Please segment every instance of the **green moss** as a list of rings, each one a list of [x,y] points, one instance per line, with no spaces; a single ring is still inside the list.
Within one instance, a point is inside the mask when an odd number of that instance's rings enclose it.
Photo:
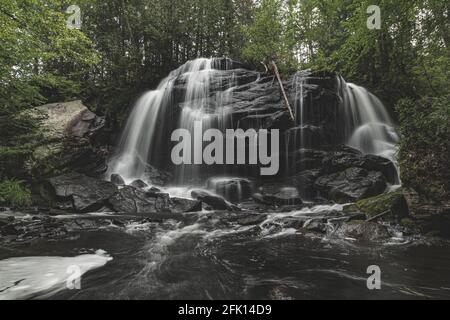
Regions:
[[[6,205],[13,207],[25,208],[31,206],[32,202],[31,191],[26,187],[24,187],[20,181],[8,180],[0,183],[0,197]]]
[[[401,219],[409,216],[409,209],[405,198],[401,190],[396,192],[385,194],[375,197],[362,200],[357,202],[356,205],[362,212],[366,213],[369,218],[379,215],[388,211],[391,212],[385,216],[391,218],[397,218]]]

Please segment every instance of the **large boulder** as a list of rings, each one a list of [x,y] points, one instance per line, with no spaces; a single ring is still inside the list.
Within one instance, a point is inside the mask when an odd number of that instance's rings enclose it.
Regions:
[[[113,183],[88,177],[81,174],[69,174],[49,179],[49,183],[54,192],[54,194],[58,200],[69,200],[72,202],[73,210],[77,212],[84,212],[95,211],[101,208],[106,204],[107,200],[117,192],[117,188]]]
[[[148,214],[157,213],[156,204],[158,200],[161,203],[166,201],[167,197],[162,196],[153,198],[148,196],[145,192],[130,186],[126,186],[118,191],[117,193],[110,197],[109,202],[113,209],[117,212],[125,214],[133,214],[144,215]]]
[[[384,194],[379,196],[361,200],[356,203],[356,207],[362,212],[364,212],[370,219],[379,215],[383,215],[383,219],[390,219],[400,221],[405,218],[409,217],[409,208],[406,199],[401,190],[391,193]]]
[[[32,112],[35,112],[41,115],[44,115],[46,119],[43,124],[44,130],[43,131],[46,137],[52,139],[76,138],[80,139],[94,135],[104,126],[104,118],[99,117],[88,109],[81,101],[75,101],[71,102],[50,104],[35,108]]]
[[[137,215],[150,216],[154,214],[165,213],[180,213],[201,211],[202,207],[201,202],[193,200],[176,198],[170,198],[168,194],[148,192],[130,186],[126,186],[120,190],[109,199],[110,204],[116,212],[123,214]]]
[[[202,203],[199,201],[192,200],[183,198],[171,198],[170,201],[170,205],[171,203],[170,209],[171,213],[178,213],[197,212],[202,211]]]
[[[144,189],[149,188],[149,185],[143,181],[139,179],[138,179],[134,181],[129,185],[131,186],[138,189]]]
[[[354,202],[366,198],[383,194],[387,187],[386,179],[382,173],[374,171],[370,171],[360,168],[350,168],[340,172],[323,176],[317,179],[315,183],[315,188],[325,197],[339,203],[343,203]]]
[[[103,174],[107,169],[104,157],[101,157],[101,150],[93,145],[92,141],[105,125],[105,120],[91,112],[81,101],[74,101],[72,102],[48,104],[34,109],[29,112],[44,119],[40,128],[43,135],[40,145],[35,149],[31,158],[26,162],[26,169],[31,176],[40,177],[61,173],[75,169],[89,173]]]
[[[337,230],[336,234],[342,237],[351,238],[362,241],[371,241],[369,242],[378,241],[384,241],[391,238],[389,231],[385,226],[372,222],[367,222],[355,220],[344,224]]]
[[[374,155],[365,155],[357,150],[347,146],[338,146],[334,151],[329,152],[323,160],[321,166],[323,172],[328,174],[333,173],[341,172],[347,169],[356,167],[364,169],[368,171],[374,171],[381,172],[389,183],[396,184],[399,180],[397,170],[392,162],[388,159]]]
[[[110,179],[112,183],[118,186],[125,186],[125,184],[126,184],[124,180],[120,175],[116,174],[112,174]]]

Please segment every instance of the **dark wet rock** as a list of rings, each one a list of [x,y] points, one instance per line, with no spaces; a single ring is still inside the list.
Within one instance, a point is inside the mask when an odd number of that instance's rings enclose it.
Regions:
[[[158,198],[154,198],[150,197],[143,191],[137,189],[130,186],[126,186],[120,190],[115,194],[109,198],[109,202],[113,208],[116,212],[130,214],[147,215],[158,212],[156,206]]]
[[[345,203],[352,202],[381,194],[386,190],[387,184],[386,180],[382,173],[373,171],[368,171],[361,168],[350,168],[341,172],[320,177],[315,183],[315,188],[325,197],[339,203]]]
[[[163,193],[160,189],[155,188],[151,188],[151,189],[145,192],[145,193],[148,197],[152,197],[156,198],[157,197]]]
[[[159,193],[150,193],[130,186],[126,186],[120,190],[113,196],[109,199],[109,203],[116,212],[123,214],[150,216],[162,213],[171,213],[175,214],[180,213],[202,211],[201,202],[193,200],[177,198],[170,198],[169,194]]]
[[[299,230],[299,229],[303,228],[304,225],[307,220],[307,218],[303,217],[286,217],[277,221],[277,223],[281,223],[283,227],[283,228],[287,229],[290,228]]]
[[[389,231],[386,227],[377,223],[360,221],[354,221],[344,224],[335,233],[343,237],[351,238],[364,241],[382,241],[391,238]]]
[[[18,229],[17,229],[12,225],[6,224],[8,225],[3,226],[0,230],[1,234],[6,236],[19,235],[20,233]]]
[[[300,173],[290,178],[289,177],[289,182],[296,187],[299,192],[301,197],[308,200],[314,200],[317,196],[317,191],[315,188],[315,182],[319,176],[319,171],[315,170],[308,170]]]
[[[107,227],[111,225],[111,221],[110,220],[102,219],[69,219],[65,221],[64,222],[64,226],[68,232],[82,231],[97,230],[102,227]]]
[[[229,210],[233,211],[237,210],[237,207],[233,205],[223,198],[219,196],[204,190],[194,190],[190,193],[193,198],[205,203],[215,210]]]
[[[95,211],[103,207],[109,198],[116,193],[117,187],[112,183],[92,178],[79,174],[69,174],[50,179],[49,182],[57,199],[66,200],[71,200],[73,205],[73,209],[78,212],[84,212]]]
[[[247,226],[258,225],[262,223],[267,219],[267,215],[261,214],[254,214],[238,219],[238,224],[242,226]]]
[[[130,186],[140,189],[145,189],[149,187],[148,184],[143,181],[139,179],[134,181],[130,184]]]
[[[302,227],[305,229],[312,232],[322,233],[326,233],[328,229],[327,224],[322,221],[318,220],[313,220],[305,223],[306,224]]]
[[[188,199],[178,198],[173,198],[169,201],[171,202],[170,208],[172,213],[179,213],[194,212],[198,212],[202,211],[202,202]]]
[[[253,187],[251,181],[247,179],[239,178],[212,178],[207,181],[207,189],[212,191],[222,196],[227,200],[235,203],[240,202],[244,200],[249,198],[252,194]]]
[[[145,176],[147,181],[151,182],[152,185],[159,186],[164,186],[172,179],[172,175],[166,171],[162,170],[150,165],[146,166]]]
[[[26,243],[41,239],[53,240],[60,239],[66,236],[68,232],[64,227],[63,222],[49,217],[34,217],[33,219],[19,220],[14,220],[4,227],[0,228],[1,237],[0,238],[0,242],[11,243],[11,242],[18,243]]]
[[[361,168],[370,171],[381,172],[385,177],[387,181],[393,184],[398,183],[398,178],[397,171],[394,164],[389,160],[380,156],[370,155],[364,155],[359,151],[347,146],[338,146],[336,150],[327,154],[322,163],[322,171],[327,174],[341,172],[350,168]]]
[[[117,186],[124,186],[126,184],[124,180],[120,175],[116,174],[112,174],[111,177],[111,182]]]
[[[209,205],[203,202],[202,205],[202,209],[206,211],[212,211],[214,210],[213,207],[212,207]]]
[[[5,226],[9,223],[8,222],[3,220],[4,219],[0,219],[0,228]]]

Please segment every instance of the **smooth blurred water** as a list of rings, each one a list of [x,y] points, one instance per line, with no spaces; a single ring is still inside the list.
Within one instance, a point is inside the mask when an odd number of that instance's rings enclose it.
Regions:
[[[36,294],[34,298],[47,297],[55,299],[397,299],[450,298],[450,244],[444,241],[420,239],[403,243],[365,244],[300,233],[296,230],[279,228],[267,222],[275,221],[276,216],[269,216],[267,221],[259,226],[239,226],[230,219],[221,219],[205,214],[193,214],[185,217],[184,221],[167,221],[163,223],[130,224],[125,231],[118,229],[82,233],[76,240],[36,243],[19,250],[10,251],[0,248],[0,259],[31,256],[74,256],[101,248],[114,258],[101,268],[86,273],[82,278],[82,291],[65,290],[51,294]],[[382,271],[382,291],[368,291],[366,284],[367,276],[366,271],[369,265],[379,265]]]

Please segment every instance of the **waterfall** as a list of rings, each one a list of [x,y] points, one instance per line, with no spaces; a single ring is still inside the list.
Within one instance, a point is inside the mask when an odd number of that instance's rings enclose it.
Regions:
[[[211,129],[216,129],[223,133],[228,129],[236,129],[241,126],[241,120],[248,120],[242,127],[259,129],[275,120],[284,119],[280,110],[285,110],[283,102],[279,100],[270,77],[265,77],[259,73],[245,69],[239,64],[227,59],[210,59],[200,58],[188,62],[172,72],[160,84],[157,89],[147,92],[137,101],[124,129],[116,155],[110,160],[108,175],[119,174],[129,183],[135,179],[145,179],[150,165],[172,170],[174,174],[174,182],[178,186],[197,185],[203,183],[213,176],[231,179],[235,176],[250,177],[254,175],[249,167],[240,168],[224,165],[206,166],[194,160],[203,158],[203,150],[206,145],[199,133]],[[310,71],[302,71],[286,82],[295,113],[295,124],[279,122],[279,128],[285,135],[285,162],[287,175],[301,168],[302,158],[309,149],[323,149],[344,143],[364,153],[382,156],[396,163],[397,144],[399,139],[392,121],[385,107],[379,99],[362,87],[346,82],[333,74],[315,74]],[[174,167],[170,161],[171,133],[176,129],[184,129],[191,134],[193,164],[182,164]],[[270,122],[264,123],[260,121],[268,112]],[[318,86],[316,81],[321,78],[328,79]],[[320,97],[325,97],[322,101],[314,95],[320,90]],[[336,98],[336,94],[340,96],[342,103]],[[339,84],[336,92],[336,78]]]
[[[218,68],[230,69],[230,66],[227,59],[225,65],[220,65],[221,60],[200,58],[188,62],[173,72],[161,82],[157,89],[146,93],[138,100],[128,120],[120,141],[117,154],[110,162],[108,175],[115,173],[120,175],[127,181],[144,177],[148,164],[152,164],[155,156],[165,147],[159,139],[164,129],[165,124],[159,122],[171,111],[178,106],[178,102],[173,102],[174,87],[177,82],[182,82],[186,88],[184,95],[179,103],[181,113],[176,128],[186,129],[193,134],[195,121],[201,121],[203,131],[213,127],[224,131],[231,122],[225,106],[232,97],[232,90],[235,85],[233,73],[225,73]],[[176,168],[175,173],[177,183],[182,184],[187,182],[198,176],[199,166],[191,165],[181,165]],[[203,149],[197,148],[193,153],[194,157],[202,156]],[[200,138],[192,135],[194,140]]]
[[[399,137],[395,129],[394,124],[385,107],[379,99],[364,88],[351,83],[344,84],[345,90],[343,96],[344,99],[346,126],[349,130],[347,133],[348,145],[366,154],[372,154],[384,157],[392,161],[398,167],[396,156]]]

